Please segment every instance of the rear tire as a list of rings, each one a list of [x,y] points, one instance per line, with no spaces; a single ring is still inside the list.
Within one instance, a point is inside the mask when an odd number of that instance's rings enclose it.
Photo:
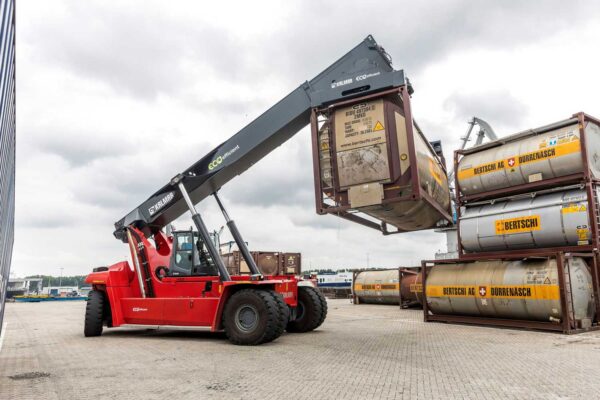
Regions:
[[[289,322],[286,328],[288,332],[306,332],[314,330],[324,322],[328,311],[326,299],[319,290],[313,287],[305,286],[300,286],[298,289],[298,297],[297,318],[294,320]]]
[[[281,296],[272,290],[242,289],[232,295],[225,306],[223,314],[223,324],[226,335],[231,342],[238,345],[256,345],[272,341],[279,337],[283,332],[288,319],[287,307]]]
[[[89,292],[86,306],[86,310],[84,328],[84,333],[85,337],[92,337],[101,335],[103,328],[105,304],[105,296],[103,292],[95,290]]]

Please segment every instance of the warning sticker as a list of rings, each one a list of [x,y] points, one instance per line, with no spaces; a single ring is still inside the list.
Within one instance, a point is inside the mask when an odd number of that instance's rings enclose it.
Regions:
[[[457,297],[468,298],[468,297],[489,299],[498,298],[521,299],[533,299],[556,300],[560,299],[559,286],[546,284],[547,285],[489,285],[467,286],[445,286],[427,285],[426,291],[427,297]]]
[[[587,211],[587,208],[585,204],[570,204],[562,207],[561,212],[564,214],[570,213],[583,212]]]
[[[334,125],[336,151],[338,152],[385,143],[386,141],[385,129],[381,122],[384,120],[384,107],[383,100],[369,102],[356,104],[351,106],[339,109],[335,112]]]
[[[500,235],[520,233],[536,231],[541,229],[541,223],[539,214],[533,216],[529,216],[498,220],[495,221],[495,229],[496,235]]]
[[[533,163],[546,160],[551,158],[558,157],[580,152],[580,139],[574,136],[572,140],[567,142],[557,144],[551,147],[545,148],[532,152],[506,158],[507,159],[499,160],[475,166],[465,166],[458,171],[458,179],[468,179],[477,176],[503,170],[515,171],[518,166],[525,164]]]
[[[589,232],[589,229],[587,228],[579,228],[575,230],[577,231],[578,239],[580,241],[587,241]]]

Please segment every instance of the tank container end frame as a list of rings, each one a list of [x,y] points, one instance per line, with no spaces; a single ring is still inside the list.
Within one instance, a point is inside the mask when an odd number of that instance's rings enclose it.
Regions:
[[[600,255],[597,251],[591,252],[572,252],[554,251],[516,252],[506,252],[501,256],[492,256],[481,254],[477,257],[471,257],[468,261],[462,258],[443,260],[423,260],[421,266],[423,297],[423,314],[425,322],[442,322],[513,328],[529,329],[561,332],[565,334],[572,334],[596,330],[600,330],[599,316],[600,312],[600,289],[599,276]],[[426,289],[428,272],[433,268],[442,268],[447,265],[480,261],[504,260],[511,261],[527,258],[555,258],[557,264],[561,310],[561,318],[560,323],[546,322],[529,320],[509,319],[440,314],[431,314],[429,309]],[[567,260],[575,257],[583,258],[590,269],[592,278],[593,292],[596,309],[596,314],[592,322],[592,326],[588,328],[580,328],[572,317],[574,311],[572,307],[572,299],[568,304],[568,300],[571,293],[571,288],[565,285],[565,271],[564,266]],[[570,304],[571,308],[566,307]]]
[[[333,214],[337,216],[379,231],[386,235],[408,232],[400,229],[390,231],[386,222],[377,223],[354,212],[349,205],[342,205],[335,201],[339,205],[333,206],[325,203],[324,189],[321,178],[321,169],[319,153],[319,116],[325,113],[329,113],[342,106],[353,104],[361,101],[374,100],[392,94],[398,93],[401,97],[406,126],[409,162],[411,166],[417,166],[416,146],[414,141],[413,118],[410,101],[412,90],[409,82],[395,88],[357,98],[336,103],[323,108],[312,108],[311,113],[311,132],[313,155],[313,164],[316,210],[318,215]],[[446,220],[451,224],[453,220],[450,212],[439,205],[432,196],[421,187],[418,168],[410,167],[410,176],[412,191],[410,195],[383,199],[383,204],[405,201],[417,201],[422,200],[435,209]],[[392,164],[398,162],[395,156],[391,158]],[[446,166],[442,163],[443,172],[447,175]],[[392,165],[392,168],[399,168],[399,166]],[[431,147],[429,141],[424,141]],[[432,147],[431,151],[436,154]]]

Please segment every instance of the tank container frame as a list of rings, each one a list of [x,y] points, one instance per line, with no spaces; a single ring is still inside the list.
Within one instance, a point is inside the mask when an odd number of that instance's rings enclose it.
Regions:
[[[402,101],[402,105],[407,131],[408,157],[411,166],[410,171],[410,178],[412,189],[411,195],[388,197],[383,198],[382,204],[388,204],[406,201],[416,202],[422,200],[432,207],[449,223],[453,220],[450,211],[445,209],[428,193],[422,188],[417,165],[417,155],[413,127],[414,123],[410,100],[411,87],[407,84],[400,87],[353,99],[336,103],[324,108],[312,108],[311,113],[311,132],[313,156],[313,164],[316,212],[320,215],[333,214],[350,221],[372,228],[381,232],[385,235],[407,232],[399,229],[389,231],[387,222],[381,221],[379,224],[356,213],[347,200],[347,194],[341,193],[336,190],[339,185],[335,182],[332,188],[324,188],[321,176],[321,169],[319,153],[319,126],[320,118],[334,112],[338,108],[364,101],[375,100],[393,94],[399,94]],[[395,155],[390,158],[392,170],[400,170],[399,155]],[[335,200],[335,205],[326,204],[324,195],[325,189],[333,191],[330,198]],[[425,139],[433,154],[437,154],[430,143]],[[447,175],[446,167],[441,158],[443,171]],[[335,175],[331,178],[335,181]]]
[[[596,330],[600,330],[600,289],[599,276],[600,255],[598,251],[590,252],[539,251],[511,251],[499,256],[493,256],[483,253],[473,255],[467,259],[463,258],[444,260],[423,260],[421,269],[423,293],[423,314],[425,322],[440,322],[478,325],[499,327],[529,329],[561,332],[565,334],[572,334]],[[561,310],[561,316],[560,323],[527,320],[440,314],[431,314],[428,306],[427,289],[427,277],[432,268],[443,268],[448,265],[460,263],[468,263],[478,261],[513,261],[528,258],[555,258],[557,264]],[[596,313],[592,321],[592,326],[588,328],[581,328],[573,318],[574,311],[571,296],[571,285],[566,283],[565,264],[568,258],[580,257],[586,261],[591,273]]]
[[[470,195],[461,195],[458,174],[454,176],[454,182],[456,201],[456,213],[459,260],[476,260],[483,256],[499,259],[514,253],[510,250],[469,253],[464,253],[460,234],[461,212],[461,207],[466,206],[478,201],[490,200],[546,190],[553,188],[564,187],[571,185],[580,185],[586,191],[588,202],[588,216],[591,226],[591,239],[589,245],[558,247],[526,249],[519,249],[518,253],[530,256],[545,252],[576,252],[580,253],[587,252],[597,252],[600,248],[599,232],[600,216],[600,206],[595,190],[600,183],[600,179],[593,176],[588,159],[585,123],[590,122],[600,126],[600,120],[580,111],[568,119],[543,127],[511,136],[508,140],[514,142],[516,136],[520,139],[533,135],[541,134],[563,126],[567,126],[575,123],[579,124],[580,141],[583,165],[583,171],[578,173],[514,186]],[[501,139],[473,148],[462,150],[455,150],[454,155],[454,170],[458,172],[458,166],[461,156],[473,153],[504,144],[506,140]]]

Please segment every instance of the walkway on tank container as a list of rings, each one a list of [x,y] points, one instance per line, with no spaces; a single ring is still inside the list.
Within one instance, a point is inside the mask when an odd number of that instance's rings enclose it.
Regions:
[[[256,347],[240,347],[232,345],[222,336],[203,333],[108,330],[102,337],[85,339],[82,333],[85,302],[27,303],[8,304],[6,310],[6,335],[0,355],[0,399],[71,399],[88,398],[133,399],[452,399],[570,399],[597,398],[600,388],[600,331],[567,337],[557,334],[422,322],[422,313],[416,310],[401,310],[392,306],[365,305],[353,306],[346,300],[331,300],[329,318],[319,330],[308,334],[285,334],[274,343]]]

